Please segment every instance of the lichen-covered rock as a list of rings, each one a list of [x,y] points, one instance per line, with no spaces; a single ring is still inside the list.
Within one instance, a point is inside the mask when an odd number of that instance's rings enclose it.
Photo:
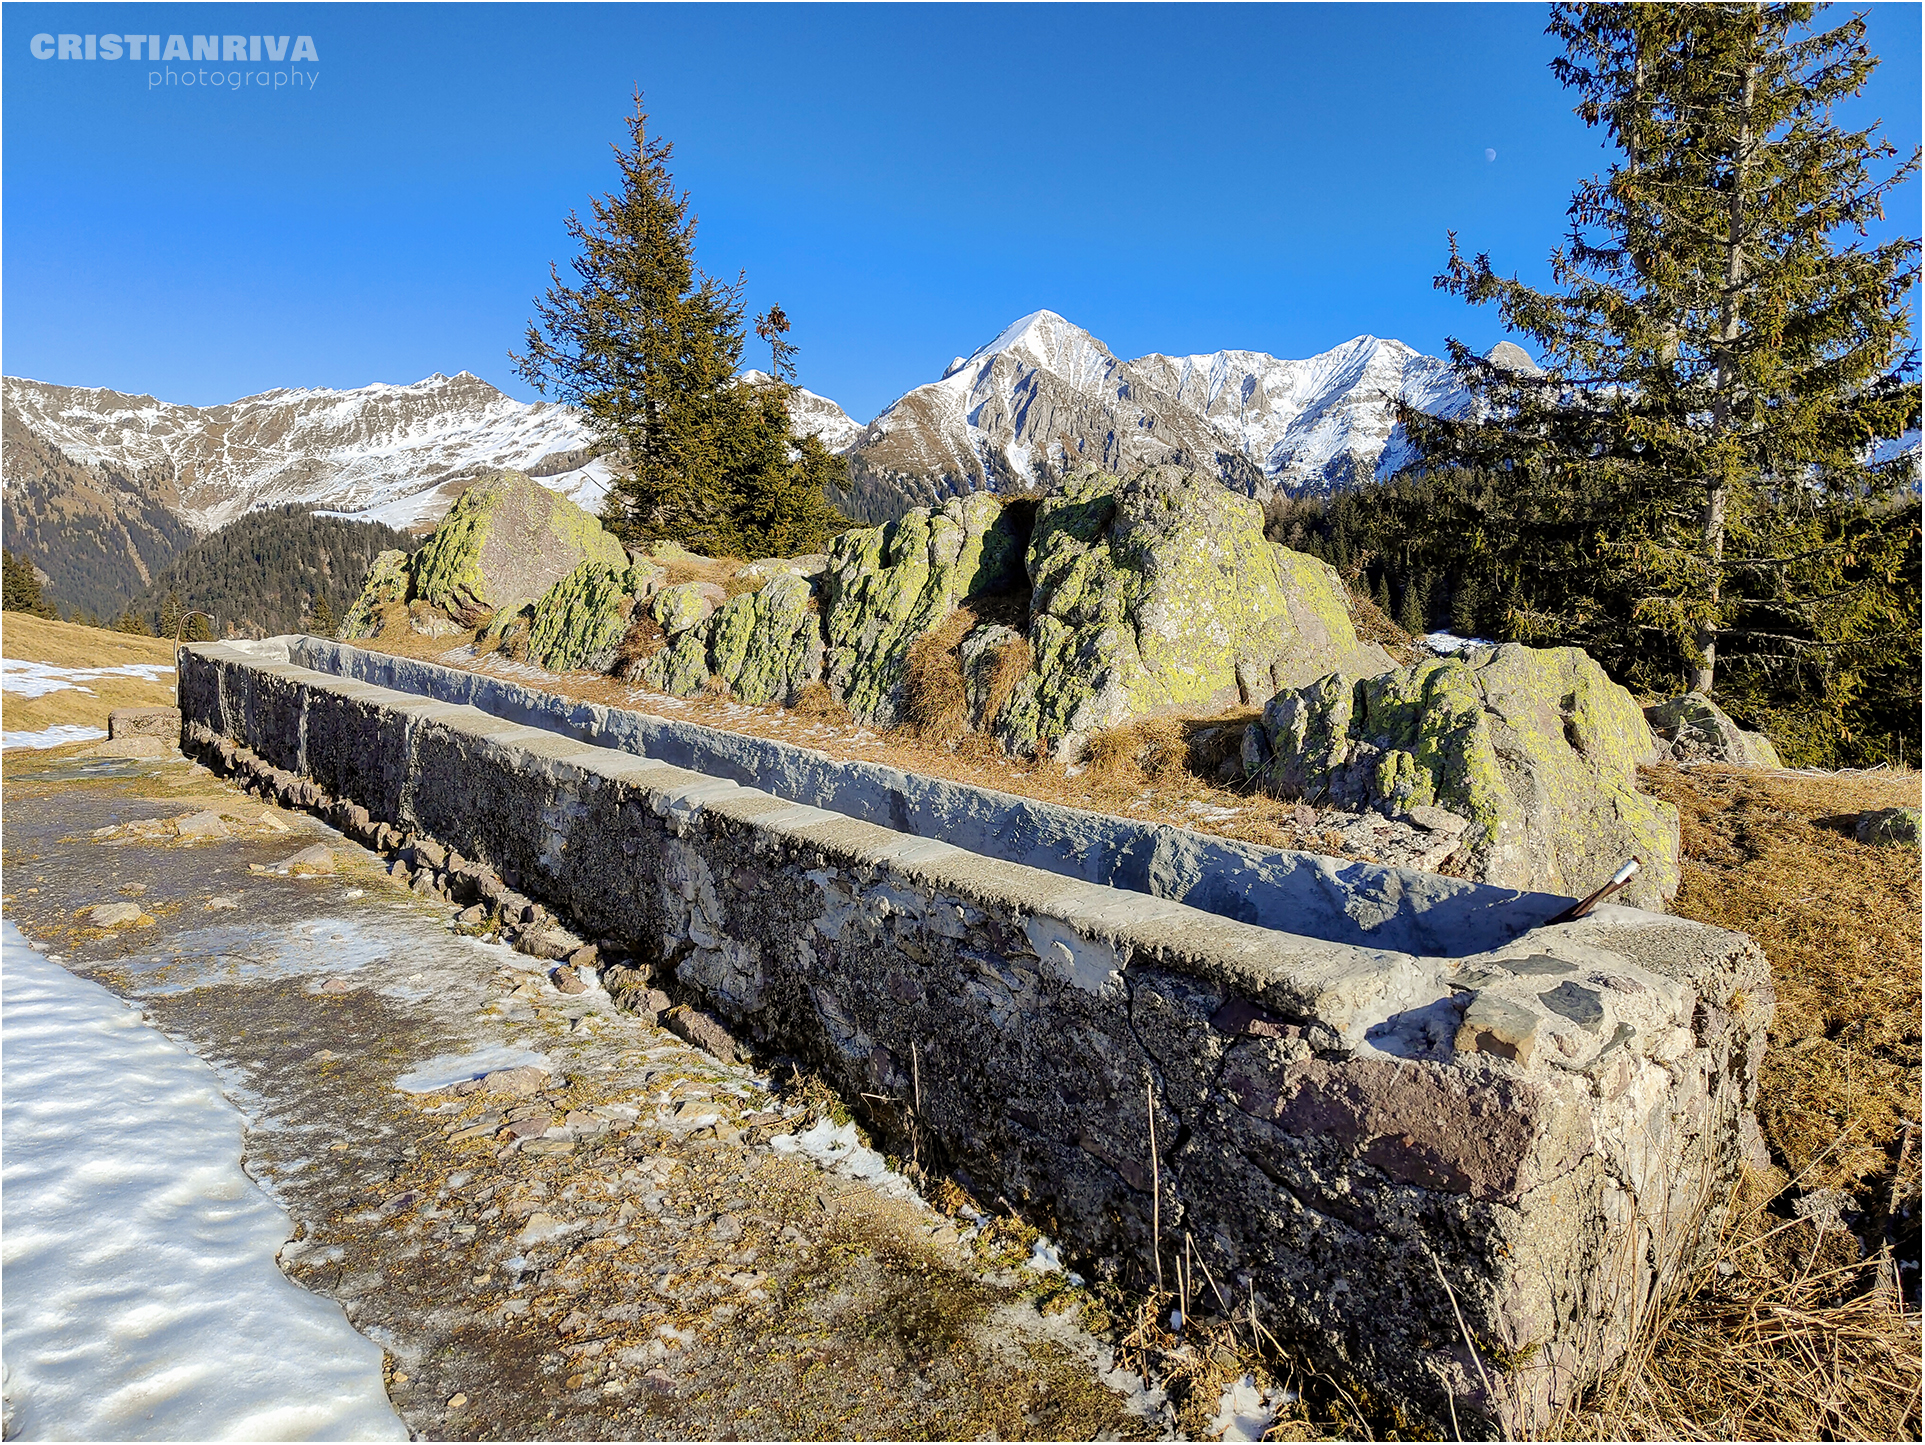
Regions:
[[[1354,807],[1378,805],[1393,813],[1438,806],[1469,820],[1463,855],[1475,877],[1522,889],[1581,895],[1600,885],[1627,856],[1644,865],[1624,901],[1655,907],[1675,893],[1679,880],[1679,822],[1673,806],[1637,792],[1637,767],[1655,760],[1657,748],[1635,700],[1579,648],[1537,649],[1509,643],[1469,659],[1432,659],[1363,679],[1338,673],[1280,694],[1266,706],[1252,762],[1258,777],[1287,796]]]
[[[782,572],[753,594],[740,594],[722,607],[709,624],[709,660],[711,674],[728,686],[737,701],[752,704],[792,700],[810,682],[821,676],[823,650],[810,585],[802,576]]]
[[[684,630],[670,640],[669,644],[644,660],[635,676],[646,685],[676,696],[691,696],[701,691],[709,677],[707,629],[697,625]]]
[[[1876,846],[1908,846],[1916,848],[1920,846],[1921,809],[1900,807],[1872,811],[1861,814],[1855,828],[1855,836],[1859,841]]]
[[[1381,649],[1359,643],[1338,574],[1326,564],[1266,540],[1261,506],[1203,475],[1174,467],[1154,467],[1123,477],[1091,470],[1072,477],[1040,505],[1026,555],[1033,596],[1029,635],[1034,670],[1004,714],[1004,742],[1067,754],[1092,733],[1144,715],[1179,710],[1205,712],[1242,701],[1258,701],[1332,671],[1375,672],[1393,665]]]
[[[431,539],[414,556],[410,597],[427,601],[467,627],[479,627],[498,609],[539,598],[586,559],[624,570],[630,561],[620,542],[584,510],[520,473],[503,472],[476,481],[461,495]]]
[[[887,527],[851,529],[834,539],[825,575],[823,630],[826,643],[825,671],[830,687],[859,722],[894,724],[910,646],[971,596],[1013,589],[1022,583],[1022,541],[995,494],[977,493],[949,500],[938,510],[918,507]]]
[[[359,595],[344,617],[337,634],[343,641],[376,637],[382,630],[384,608],[407,601],[410,585],[409,554],[399,550],[389,550],[378,554],[371,565]]]
[[[644,661],[636,676],[649,685],[680,696],[693,695],[714,680],[727,687],[737,700],[752,704],[792,700],[808,683],[821,677],[823,650],[810,584],[803,577],[783,572],[772,577],[758,592],[737,594],[703,620],[675,631],[669,645]],[[681,589],[671,588],[658,595],[658,599]]]
[[[1770,739],[1761,733],[1743,730],[1704,694],[1693,692],[1668,698],[1643,709],[1648,722],[1660,741],[1664,756],[1679,762],[1707,761],[1738,765],[1777,768],[1784,766]]]
[[[662,588],[654,594],[650,602],[651,614],[666,636],[673,638],[704,622],[713,614],[724,599],[723,590],[711,583],[689,582]]]
[[[534,606],[526,649],[526,659],[552,671],[606,671],[614,662],[619,645],[627,631],[637,597],[647,586],[650,574],[625,560],[623,565],[615,568],[602,561],[585,560],[547,591]]]

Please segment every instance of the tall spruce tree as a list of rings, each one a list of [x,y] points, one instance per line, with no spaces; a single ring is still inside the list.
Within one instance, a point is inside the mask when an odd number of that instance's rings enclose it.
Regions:
[[[1583,642],[1632,670],[1709,692],[1735,670],[1742,684],[1779,696],[1806,684],[1838,693],[1841,665],[1875,670],[1901,636],[1917,690],[1916,454],[1877,459],[1877,448],[1920,424],[1908,302],[1918,278],[1918,239],[1866,241],[1888,193],[1918,169],[1877,132],[1837,125],[1833,107],[1861,92],[1876,66],[1860,16],[1817,30],[1811,4],[1555,5],[1549,29],[1567,48],[1554,67],[1587,124],[1604,127],[1620,155],[1605,174],[1577,186],[1566,244],[1550,256],[1556,291],[1540,291],[1460,253],[1454,233],[1439,288],[1497,309],[1506,326],[1538,343],[1545,369],[1479,358],[1453,340],[1450,353],[1482,404],[1459,420],[1402,413],[1425,464],[1491,468],[1529,501],[1509,508],[1527,529],[1553,542],[1565,572],[1545,587],[1520,574],[1507,625],[1512,636]]]
[[[603,519],[629,543],[668,538],[709,553],[765,553],[781,545],[815,551],[844,522],[826,500],[821,482],[839,468],[814,465],[806,445],[791,437],[786,385],[754,387],[737,379],[744,343],[742,280],[724,284],[695,265],[696,218],[668,168],[673,145],[649,134],[639,93],[627,125],[629,145],[613,145],[622,188],[591,199],[588,218],[571,211],[565,225],[579,252],[571,264],[581,284],[565,285],[557,266],[527,331],[525,352],[512,358],[525,381],[581,409],[615,472]]]

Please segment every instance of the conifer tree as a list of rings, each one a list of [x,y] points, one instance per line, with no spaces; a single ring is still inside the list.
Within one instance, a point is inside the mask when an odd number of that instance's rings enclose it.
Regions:
[[[617,469],[603,519],[631,544],[665,537],[712,554],[765,551],[772,536],[813,551],[843,522],[822,494],[820,468],[811,471],[806,450],[790,436],[785,384],[777,377],[772,394],[737,379],[744,343],[742,280],[726,284],[699,270],[694,257],[696,222],[687,192],[677,192],[669,166],[673,145],[649,132],[639,93],[627,124],[629,145],[614,145],[621,190],[591,198],[589,217],[571,211],[565,228],[580,250],[572,264],[580,285],[565,285],[558,267],[527,331],[526,351],[512,358],[525,381],[581,409],[604,452]]]
[[[3,579],[3,610],[24,612],[42,618],[55,618],[58,614],[52,603],[46,598],[39,576],[30,560],[0,548],[0,575]]]
[[[313,620],[317,634],[332,638],[338,626],[331,606],[324,592],[317,591],[313,612]]]
[[[1890,190],[1918,170],[1872,127],[1850,131],[1833,120],[1833,106],[1860,93],[1875,67],[1861,16],[1817,30],[1812,4],[1699,5],[1558,4],[1549,28],[1567,47],[1554,67],[1588,124],[1605,128],[1619,155],[1606,173],[1577,186],[1566,244],[1550,257],[1556,291],[1539,291],[1459,251],[1455,235],[1439,286],[1475,304],[1495,304],[1505,325],[1538,343],[1544,371],[1479,359],[1453,340],[1450,353],[1482,405],[1458,420],[1402,414],[1425,462],[1495,468],[1525,494],[1545,535],[1581,536],[1552,612],[1538,613],[1513,589],[1509,634],[1578,642],[1621,659],[1667,658],[1672,680],[1709,692],[1730,665],[1783,691],[1789,672],[1829,677],[1847,656],[1869,663],[1916,604],[1914,459],[1875,460],[1875,448],[1920,424],[1908,300],[1918,277],[1918,239],[1865,240]]]

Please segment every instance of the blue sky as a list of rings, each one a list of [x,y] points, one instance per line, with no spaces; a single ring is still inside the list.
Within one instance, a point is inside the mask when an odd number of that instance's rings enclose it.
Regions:
[[[1502,267],[1542,281],[1573,182],[1609,160],[1546,68],[1555,51],[1542,5],[952,6],[11,5],[0,16],[4,64],[4,369],[9,373],[209,405],[279,386],[354,386],[467,369],[522,397],[509,363],[551,259],[566,259],[563,215],[614,181],[607,148],[638,85],[700,215],[699,260],[714,273],[746,271],[751,308],[779,300],[793,319],[802,381],[865,420],[1024,313],[1047,306],[1089,329],[1121,356],[1240,347],[1302,357],[1368,331],[1436,353],[1452,333],[1482,349],[1501,336],[1495,318],[1432,290],[1450,228]],[[317,77],[268,91],[149,83],[155,71],[212,71],[210,64],[35,60],[35,33],[311,34],[316,62],[218,66]],[[1920,136],[1920,6],[1871,5],[1872,43],[1885,62],[1854,121],[1878,115],[1906,151]],[[1916,181],[1890,209],[1892,232],[1920,227]]]

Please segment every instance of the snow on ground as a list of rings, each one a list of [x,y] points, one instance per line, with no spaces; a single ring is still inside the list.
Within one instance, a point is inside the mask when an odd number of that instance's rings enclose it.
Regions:
[[[107,738],[107,730],[83,725],[63,724],[36,731],[14,731],[0,732],[0,751],[19,749],[43,749]]]
[[[529,1066],[552,1072],[552,1066],[545,1055],[529,1050],[497,1045],[457,1055],[437,1055],[423,1061],[412,1070],[396,1079],[394,1087],[407,1093],[429,1093],[460,1083],[479,1078],[493,1071]]]
[[[1417,643],[1434,654],[1447,656],[1487,648],[1494,648],[1499,645],[1492,640],[1479,638],[1465,638],[1446,631],[1438,631],[1416,638]]]
[[[1206,1437],[1230,1443],[1261,1441],[1283,1407],[1295,1401],[1295,1392],[1286,1389],[1260,1390],[1252,1376],[1246,1374],[1226,1388],[1221,1399],[1217,1415],[1205,1428]]]
[[[4,1349],[7,1439],[407,1439],[382,1386],[382,1350],[352,1329],[338,1305],[297,1288],[280,1272],[275,1256],[291,1232],[287,1216],[241,1171],[242,1117],[222,1095],[213,1069],[143,1023],[138,1011],[33,950],[9,920],[0,920],[0,1048],[4,1053],[0,1180],[0,1349]]]
[[[148,663],[95,668],[68,668],[42,662],[6,658],[0,660],[0,691],[35,698],[70,688],[92,695],[92,690],[85,683],[107,678],[129,677],[151,682],[158,682],[173,675],[175,670],[171,665]]]

